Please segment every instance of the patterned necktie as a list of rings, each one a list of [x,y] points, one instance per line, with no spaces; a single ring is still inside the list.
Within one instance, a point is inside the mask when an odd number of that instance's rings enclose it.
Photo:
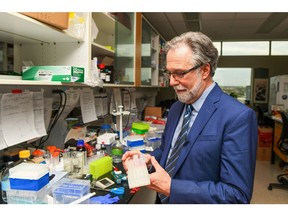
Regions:
[[[176,166],[177,160],[180,154],[182,146],[186,143],[189,126],[189,122],[191,117],[191,114],[193,110],[193,106],[191,105],[187,105],[187,108],[183,119],[182,128],[178,136],[169,158],[167,161],[165,169],[171,177]],[[164,204],[168,203],[168,197],[162,194],[159,194],[160,199],[162,204]]]

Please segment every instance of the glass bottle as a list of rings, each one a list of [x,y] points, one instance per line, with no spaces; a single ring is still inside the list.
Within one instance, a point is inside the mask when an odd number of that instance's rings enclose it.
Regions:
[[[86,166],[87,164],[87,151],[85,145],[84,140],[80,139],[77,141],[77,144],[76,151],[81,152],[83,152],[83,165]]]
[[[118,163],[122,162],[123,149],[123,145],[121,144],[119,140],[116,140],[116,142],[112,144],[111,148],[112,158],[112,159],[114,163]]]

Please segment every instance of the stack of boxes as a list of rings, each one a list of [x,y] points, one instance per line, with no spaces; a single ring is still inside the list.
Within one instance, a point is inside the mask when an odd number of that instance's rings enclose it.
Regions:
[[[47,184],[49,183],[49,170],[46,164],[22,163],[14,167],[9,170],[9,174],[10,188],[7,192],[7,204],[47,204],[48,202],[47,198],[48,190]]]
[[[257,156],[257,160],[262,161],[269,161],[271,160],[272,148],[272,142],[273,130],[271,127],[267,126],[259,126],[258,129],[258,139]]]

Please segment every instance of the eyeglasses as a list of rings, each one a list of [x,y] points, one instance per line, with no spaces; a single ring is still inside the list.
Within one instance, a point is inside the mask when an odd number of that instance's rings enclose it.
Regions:
[[[163,74],[165,79],[169,80],[171,76],[171,74],[173,78],[178,80],[179,79],[183,78],[186,74],[199,68],[203,65],[202,63],[200,64],[195,66],[187,70],[181,72],[177,72],[171,73],[170,72],[166,70]]]

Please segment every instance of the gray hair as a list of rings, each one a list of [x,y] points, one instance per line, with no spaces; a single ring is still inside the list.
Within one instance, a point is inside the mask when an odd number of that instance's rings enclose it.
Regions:
[[[191,63],[194,64],[203,64],[208,63],[210,64],[211,72],[211,76],[213,77],[215,73],[217,67],[218,59],[218,51],[214,45],[213,45],[212,41],[209,37],[204,34],[200,32],[186,32],[174,38],[166,43],[164,49],[166,55],[168,51],[172,49],[172,50],[177,48],[183,45],[186,45],[191,48],[193,55],[193,59],[191,59]]]

